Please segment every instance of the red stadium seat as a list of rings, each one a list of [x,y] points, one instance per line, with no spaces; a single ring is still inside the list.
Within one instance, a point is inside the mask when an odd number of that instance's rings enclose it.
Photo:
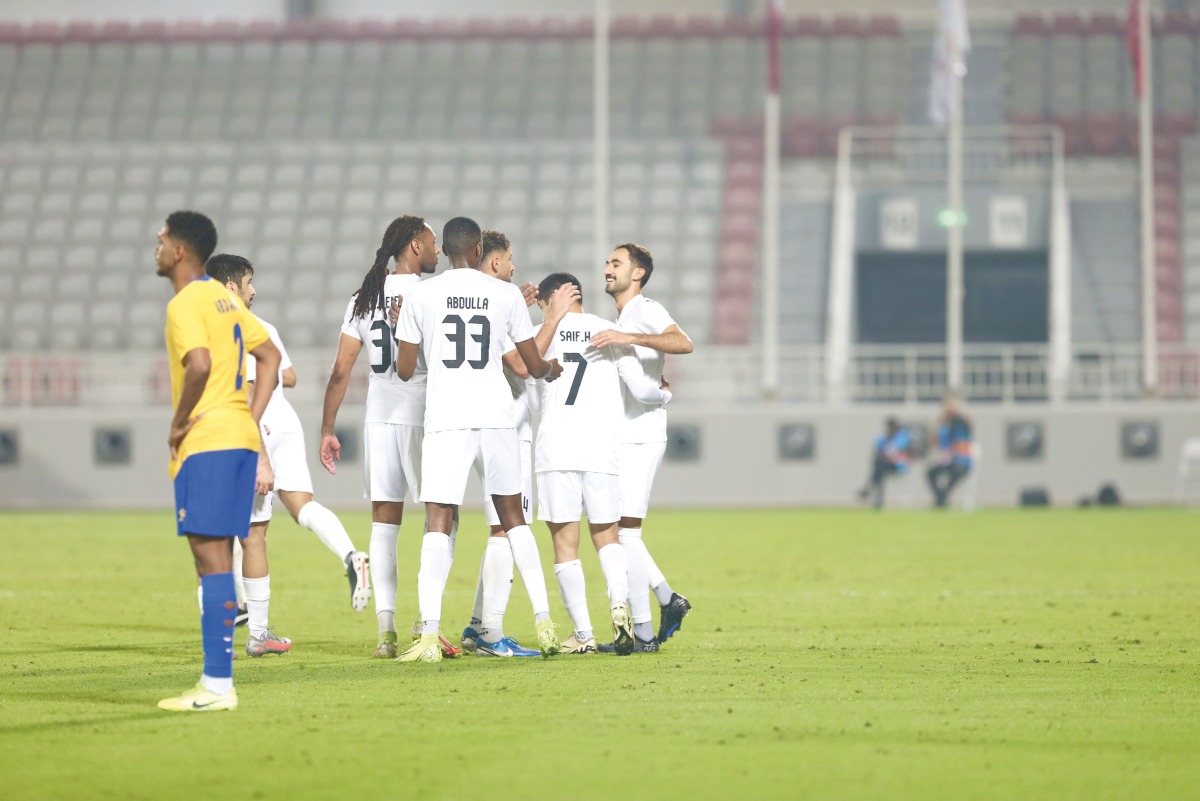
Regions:
[[[1051,29],[1051,34],[1055,36],[1081,36],[1085,31],[1085,24],[1083,18],[1077,14],[1061,14],[1054,17]]]
[[[63,33],[63,40],[75,42],[84,41],[89,41],[95,38],[97,34],[96,26],[94,22],[86,21],[73,21],[67,25]]]
[[[829,34],[833,36],[842,37],[858,37],[864,35],[864,29],[860,18],[856,16],[842,15],[838,15],[834,19],[830,27]]]
[[[899,22],[895,17],[885,16],[875,16],[870,18],[867,28],[868,35],[880,37],[895,37],[900,35],[900,27]]]
[[[1122,151],[1124,143],[1120,118],[1116,114],[1090,117],[1085,123],[1085,133],[1088,151],[1095,155],[1110,156]]]
[[[1049,32],[1049,27],[1043,17],[1039,15],[1019,15],[1015,21],[1013,33],[1017,36],[1046,36]]]
[[[784,21],[784,35],[802,37],[820,37],[826,33],[826,27],[823,21],[818,17],[806,16]]]
[[[1086,31],[1089,35],[1098,36],[1106,35],[1125,36],[1125,20],[1112,14],[1095,14],[1087,22]]]

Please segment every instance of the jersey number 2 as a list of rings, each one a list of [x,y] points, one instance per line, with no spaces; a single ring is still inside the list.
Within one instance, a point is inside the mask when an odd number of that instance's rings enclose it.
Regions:
[[[240,324],[235,324],[233,331],[234,340],[238,346],[238,359],[237,370],[235,380],[235,390],[241,391],[244,383],[245,348],[243,334]]]
[[[443,359],[443,364],[449,368],[459,368],[465,363],[474,369],[483,369],[488,364],[491,338],[490,321],[486,316],[478,315],[473,316],[466,323],[459,315],[446,315],[442,323],[453,325],[454,331],[446,333],[447,339],[455,345],[454,359]],[[470,334],[470,338],[481,345],[479,358],[467,360],[466,355],[467,325],[479,326],[479,333]]]

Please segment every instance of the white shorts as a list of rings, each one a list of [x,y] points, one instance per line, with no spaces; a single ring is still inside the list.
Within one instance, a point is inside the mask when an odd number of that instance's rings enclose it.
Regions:
[[[377,422],[364,423],[365,497],[374,502],[404,502],[407,492],[415,502],[420,497],[423,436],[423,427]]]
[[[541,521],[556,523],[578,522],[585,513],[589,523],[605,524],[617,522],[620,516],[620,483],[617,475],[603,473],[572,471],[549,471],[537,473],[539,508],[538,516]]]
[[[522,478],[522,494],[521,503],[524,520],[526,525],[532,524],[532,499],[533,495],[532,486],[532,443],[524,440],[519,440]],[[500,521],[490,494],[484,497],[484,509],[488,526],[500,526]]]
[[[651,443],[620,443],[618,450],[619,479],[620,491],[620,516],[644,519],[647,515],[651,491],[656,473],[663,459],[666,448],[666,442],[653,442]]]
[[[482,481],[485,495],[517,495],[522,489],[520,449],[515,428],[496,429],[461,429],[426,433],[424,437],[420,501],[458,506],[462,504],[469,474],[473,466]]]
[[[261,523],[269,521],[272,516],[272,496],[279,491],[313,492],[312,481],[307,462],[303,431],[268,434],[264,437],[268,455],[274,475],[275,492],[262,496],[256,494],[250,523]]]

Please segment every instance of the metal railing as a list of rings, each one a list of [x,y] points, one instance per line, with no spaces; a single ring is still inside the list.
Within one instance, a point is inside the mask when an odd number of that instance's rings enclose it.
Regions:
[[[0,407],[11,409],[46,407],[108,408],[170,405],[170,381],[164,353],[132,351],[97,354],[8,353],[0,357]],[[1148,399],[1167,401],[1194,401],[1200,399],[1200,346],[1160,346],[1158,359],[1160,386],[1151,397],[1142,390],[1142,355],[1136,345],[1074,345],[1063,398],[1078,403],[1127,402]],[[918,345],[910,346],[853,346],[845,375],[844,403],[922,404],[939,402],[946,390],[945,347]],[[1004,404],[1045,403],[1052,398],[1050,351],[1047,345],[968,345],[964,348],[962,396],[970,402]],[[680,400],[717,404],[761,401],[761,351],[757,346],[711,347],[701,345],[694,355],[667,358],[667,376]],[[780,401],[817,404],[829,402],[824,346],[785,346],[780,353]],[[287,394],[296,406],[319,407],[333,354],[318,349],[291,352],[300,383]],[[359,365],[345,403],[361,403],[365,396],[366,366]]]

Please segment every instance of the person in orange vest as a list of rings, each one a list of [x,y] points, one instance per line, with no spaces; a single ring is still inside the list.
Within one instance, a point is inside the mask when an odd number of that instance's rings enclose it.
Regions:
[[[955,397],[948,394],[944,401],[942,414],[938,421],[936,445],[939,450],[934,463],[928,470],[927,477],[934,496],[934,507],[946,507],[951,490],[972,470],[972,426],[970,421],[962,412]]]
[[[871,496],[874,509],[882,508],[884,499],[884,479],[890,475],[905,474],[912,465],[911,445],[911,436],[908,430],[902,427],[896,418],[890,416],[885,422],[885,432],[876,438],[873,446],[871,459],[872,465],[871,472],[868,482],[859,492],[859,499],[865,501]]]

